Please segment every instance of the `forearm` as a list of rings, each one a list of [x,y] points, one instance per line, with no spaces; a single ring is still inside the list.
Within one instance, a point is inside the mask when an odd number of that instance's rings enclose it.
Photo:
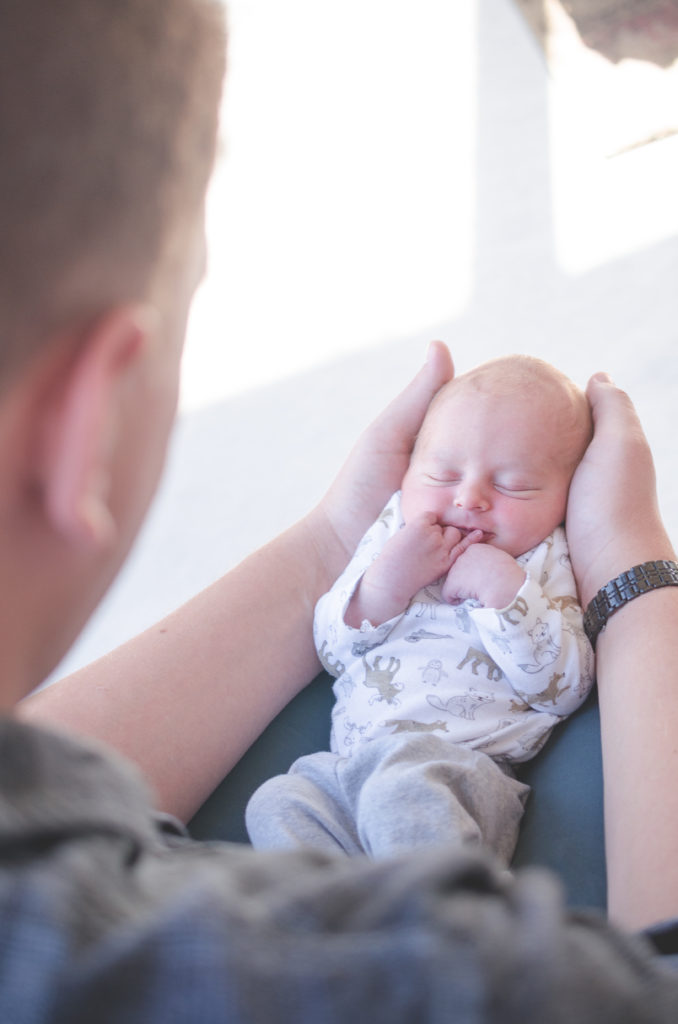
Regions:
[[[606,848],[609,914],[615,921],[634,929],[678,914],[678,694],[678,588],[670,587],[640,596],[614,614],[599,637],[596,649],[604,776]],[[654,558],[676,558],[664,530],[658,523],[654,536],[639,535],[607,553],[606,566],[600,567],[581,597],[588,602],[599,587],[632,565]]]
[[[678,913],[678,631],[678,588],[663,588],[636,598],[612,616],[597,642],[597,674],[600,702],[605,798],[606,849],[610,915],[628,927],[638,927]],[[653,559],[676,559],[657,504],[655,471],[649,447],[631,400],[602,373],[592,377],[587,389],[594,418],[594,437],[572,480],[566,520],[571,555],[583,609],[605,584],[633,566]]]
[[[354,629],[359,629],[365,621],[376,627],[403,613],[407,608],[411,595],[404,596],[392,593],[386,588],[371,585],[368,572],[359,582],[344,615],[344,621],[346,625]]]
[[[315,511],[160,623],[92,665],[32,697],[22,705],[20,714],[47,724],[66,727],[106,741],[137,763],[155,790],[159,806],[187,819],[281,708],[313,677],[319,667],[312,639],[313,605],[343,567],[347,555],[320,511]]]

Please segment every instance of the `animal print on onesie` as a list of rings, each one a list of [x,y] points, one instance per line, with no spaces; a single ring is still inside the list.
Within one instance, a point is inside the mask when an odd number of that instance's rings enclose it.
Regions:
[[[361,577],[387,541],[404,525],[398,491],[366,534],[345,571],[315,608],[314,637],[323,666],[335,677],[330,751],[299,759],[288,774],[263,785],[264,799],[253,798],[246,818],[255,846],[287,846],[300,841],[378,855],[397,852],[402,848],[456,839],[489,844],[507,861],[512,853],[527,789],[515,780],[510,765],[530,759],[545,743],[553,727],[581,705],[593,684],[594,656],[584,630],[564,530],[559,526],[550,536],[517,559],[527,577],[510,606],[495,610],[473,599],[450,605],[441,599],[441,580],[420,590],[403,613],[376,627],[365,621],[358,630],[346,625],[343,618]],[[474,825],[460,827],[456,808],[460,804]],[[463,763],[454,780],[448,778],[450,764]],[[395,818],[385,839],[382,818]],[[494,817],[508,819],[495,836]],[[440,789],[437,801],[426,800],[427,792]],[[268,814],[268,824],[256,820]]]

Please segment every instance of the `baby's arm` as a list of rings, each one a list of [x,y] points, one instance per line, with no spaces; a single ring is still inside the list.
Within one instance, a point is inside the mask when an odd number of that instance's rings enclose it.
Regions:
[[[562,531],[558,531],[545,562],[538,555],[539,548],[528,564],[526,578],[514,598],[505,606],[472,609],[471,615],[487,651],[524,704],[560,716],[571,714],[582,702],[592,685],[594,673],[593,652],[583,629],[583,620]]]
[[[454,527],[445,527],[437,522],[434,514],[427,512],[409,522],[388,540],[381,552],[368,568],[357,586],[344,617],[345,624],[358,629],[365,620],[377,626],[404,612],[413,596],[423,587],[439,579],[447,573],[451,565],[482,535],[478,531],[465,537]]]

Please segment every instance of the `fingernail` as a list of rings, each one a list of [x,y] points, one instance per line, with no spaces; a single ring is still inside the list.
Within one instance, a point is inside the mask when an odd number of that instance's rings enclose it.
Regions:
[[[601,371],[594,374],[592,379],[598,382],[603,383],[613,384],[614,383],[611,377],[606,371]]]

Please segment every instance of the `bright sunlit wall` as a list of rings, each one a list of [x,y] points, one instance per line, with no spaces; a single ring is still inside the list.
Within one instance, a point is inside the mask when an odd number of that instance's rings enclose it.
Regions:
[[[309,368],[336,357],[453,319],[463,311],[475,286],[478,21],[504,13],[505,0],[417,0],[345,0],[340,4],[303,0],[229,0],[230,52],[220,157],[209,200],[210,267],[191,318],[183,375],[182,410],[188,411]],[[616,257],[677,233],[678,205],[672,199],[678,164],[678,142],[672,140],[610,158],[617,116],[628,120],[657,95],[655,69],[628,60],[625,72],[635,103],[606,104],[609,68],[602,57],[590,53],[583,72],[548,86],[546,119],[555,258],[564,272],[575,276]],[[518,80],[523,72],[519,61],[511,72]],[[506,88],[507,103],[515,97],[515,89]]]

